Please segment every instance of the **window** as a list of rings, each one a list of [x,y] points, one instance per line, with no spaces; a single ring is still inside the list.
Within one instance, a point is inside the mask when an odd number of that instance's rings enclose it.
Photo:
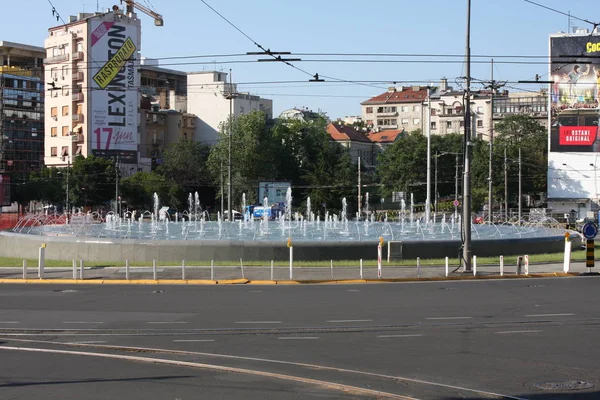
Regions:
[[[79,144],[78,143],[76,151],[76,155],[81,155],[82,153],[82,146],[83,145]]]
[[[419,111],[419,106],[415,106],[417,105],[413,106],[413,112],[419,112],[420,110]]]
[[[460,120],[459,123],[459,127],[462,128],[464,127],[464,120]]]
[[[69,106],[62,106],[62,115],[64,116],[68,116],[69,114]]]
[[[51,127],[51,137],[56,137],[57,135],[57,127]]]
[[[50,156],[52,157],[56,157],[57,155],[57,147],[51,147],[50,152]]]
[[[449,129],[453,128],[452,127],[452,121],[446,121],[446,127]]]
[[[446,113],[450,115],[454,113],[453,112],[451,108],[448,108]]]
[[[77,107],[76,114],[81,114],[83,113],[82,109],[83,111],[83,106],[80,102],[78,105],[77,103]]]
[[[52,67],[50,70],[50,76],[51,80],[56,80],[58,77],[58,68],[56,67]]]
[[[414,118],[413,121],[413,125],[419,125],[420,123],[420,119],[418,118]]]
[[[476,111],[478,114],[482,114],[483,112],[483,108],[482,106],[478,106],[476,110]]]
[[[62,146],[61,155],[64,157],[69,155],[69,147],[67,146]]]
[[[408,107],[406,106],[402,106],[401,109],[402,112],[406,112],[408,111]]]
[[[402,122],[402,125],[407,125],[409,121],[408,118],[403,118],[401,122]]]
[[[244,108],[242,105],[240,108],[240,113],[243,114],[244,114]]]
[[[62,136],[68,136],[69,134],[69,127],[67,126],[63,126],[62,129]]]
[[[483,126],[483,120],[477,120],[477,126],[478,128],[482,128]]]
[[[69,72],[69,68],[71,68],[67,65],[63,65],[62,68],[62,74],[61,78],[64,80],[68,76]]]
[[[366,107],[366,113],[368,114],[372,114],[373,112],[373,107]]]
[[[57,117],[57,107],[52,107],[51,110],[51,117]]]
[[[435,122],[431,122],[431,129],[433,130],[437,129],[437,123]]]
[[[432,108],[430,114],[430,115],[435,116],[437,115],[437,109]]]
[[[69,94],[69,87],[65,85],[66,86],[62,86],[62,95],[64,96],[68,96]]]

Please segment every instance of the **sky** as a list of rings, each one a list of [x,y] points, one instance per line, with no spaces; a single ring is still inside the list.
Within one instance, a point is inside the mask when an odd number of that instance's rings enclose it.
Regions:
[[[274,115],[293,107],[324,111],[331,119],[361,114],[360,103],[387,90],[389,86],[438,84],[441,78],[447,78],[451,87],[462,89],[460,78],[466,75],[464,60],[466,44],[467,0],[381,0],[377,1],[339,0],[229,0],[225,2],[214,0],[138,0],[140,4],[151,7],[164,16],[164,27],[155,27],[152,18],[138,12],[142,22],[142,56],[159,59],[160,66],[189,72],[206,70],[232,71],[233,82],[238,84],[238,90],[273,99]],[[471,42],[473,89],[482,89],[481,81],[489,80],[491,73],[490,59],[494,58],[494,80],[507,81],[506,88],[511,91],[539,90],[540,85],[518,84],[518,80],[531,80],[538,74],[545,78],[548,72],[548,35],[574,27],[592,29],[592,25],[576,18],[600,22],[596,0],[535,0],[538,4],[571,14],[572,18],[522,0],[471,0]],[[0,0],[3,18],[0,28],[0,40],[43,46],[48,27],[59,25],[52,13],[53,6],[63,20],[80,12],[92,12],[112,7],[119,0],[27,0],[26,23],[24,19],[23,2]],[[289,57],[302,59],[291,67],[280,62],[256,62],[261,56],[247,56],[247,52],[261,51],[257,44],[272,51],[290,51]],[[308,82],[316,73],[326,82]],[[229,20],[237,29],[228,23],[210,7]]]

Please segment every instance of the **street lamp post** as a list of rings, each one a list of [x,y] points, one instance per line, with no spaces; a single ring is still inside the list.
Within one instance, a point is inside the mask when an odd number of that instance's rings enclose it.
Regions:
[[[462,221],[463,229],[463,235],[462,262],[465,272],[471,272],[471,177],[471,136],[470,89],[471,73],[470,68],[471,64],[470,43],[471,0],[467,0],[467,21],[466,44],[466,83],[465,98],[464,135],[464,175]]]
[[[230,68],[229,73],[229,89],[227,95],[224,97],[229,100],[229,104],[230,108],[229,112],[228,135],[228,220],[232,221],[232,179],[232,129],[233,107],[233,99],[238,97],[237,93],[233,93],[232,76],[232,71]]]

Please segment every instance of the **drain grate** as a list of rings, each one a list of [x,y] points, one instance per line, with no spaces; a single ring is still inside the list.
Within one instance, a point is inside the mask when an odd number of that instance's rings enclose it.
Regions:
[[[567,390],[581,390],[588,389],[594,387],[594,384],[586,382],[573,380],[569,380],[567,381],[554,381],[538,382],[533,385],[539,389],[552,391]]]

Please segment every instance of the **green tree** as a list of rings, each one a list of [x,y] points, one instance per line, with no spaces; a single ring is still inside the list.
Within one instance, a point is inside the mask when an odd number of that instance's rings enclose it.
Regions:
[[[156,192],[162,204],[167,204],[176,208],[180,208],[182,204],[181,199],[183,195],[183,191],[180,186],[173,182],[171,182],[164,176],[155,172],[139,172],[122,180],[120,186],[120,192],[129,209],[148,210],[153,210],[153,206],[154,200],[153,196]]]
[[[186,140],[182,140],[173,144],[166,149],[163,154],[163,164],[158,168],[158,172],[165,177],[167,181],[172,182],[179,186],[182,193],[200,190],[211,185],[206,166],[210,149],[205,145],[198,142]],[[177,198],[178,204],[186,199]],[[175,203],[171,203],[172,206],[177,207]]]
[[[110,160],[91,155],[86,158],[80,156],[75,159],[71,167],[69,191],[70,203],[75,206],[94,206],[105,205],[109,202],[114,199],[116,186],[116,170],[114,162]]]

